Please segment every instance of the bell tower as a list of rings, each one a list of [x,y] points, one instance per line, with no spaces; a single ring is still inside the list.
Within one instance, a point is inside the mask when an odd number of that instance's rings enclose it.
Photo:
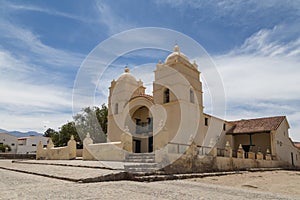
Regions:
[[[167,113],[167,118],[164,127],[167,132],[157,134],[157,138],[153,141],[172,141],[172,139],[177,140],[177,136],[181,129],[185,131],[184,135],[180,136],[177,142],[184,142],[188,143],[188,138],[193,135],[194,140],[197,144],[201,144],[201,141],[204,136],[203,130],[203,109],[202,84],[200,80],[200,72],[196,63],[191,63],[187,57],[180,50],[179,46],[175,45],[172,53],[166,58],[164,63],[160,61],[156,66],[155,75],[155,80],[153,84],[153,93],[154,103],[163,106]],[[165,145],[164,143],[157,146]],[[158,124],[159,122],[154,123]],[[195,129],[197,130],[190,130]]]

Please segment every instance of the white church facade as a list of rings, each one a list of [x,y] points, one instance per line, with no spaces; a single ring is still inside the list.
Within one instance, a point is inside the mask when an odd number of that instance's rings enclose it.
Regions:
[[[210,115],[203,112],[203,95],[202,84],[200,80],[200,72],[196,63],[191,63],[187,57],[182,53],[176,44],[173,51],[164,61],[157,64],[154,72],[153,91],[153,95],[145,94],[145,88],[142,81],[135,78],[130,72],[129,68],[125,67],[125,71],[117,80],[113,80],[109,89],[108,108],[108,125],[107,144],[91,145],[88,149],[91,157],[98,159],[111,160],[121,160],[124,158],[117,151],[110,146],[113,145],[129,153],[156,153],[167,147],[169,152],[184,152],[189,145],[193,144],[200,148],[208,148],[225,149],[230,146],[234,155],[241,149],[246,153],[257,155],[269,155],[268,159],[283,161],[295,166],[300,166],[300,153],[299,149],[295,147],[288,135],[289,125],[286,116],[280,116],[252,119],[233,121],[227,121]],[[93,141],[87,140],[83,142],[86,147]]]

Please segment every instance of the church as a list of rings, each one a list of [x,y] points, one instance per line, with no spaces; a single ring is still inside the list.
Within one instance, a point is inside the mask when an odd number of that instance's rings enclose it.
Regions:
[[[203,96],[202,84],[200,80],[200,71],[198,65],[194,62],[192,63],[185,54],[181,52],[179,46],[175,45],[172,53],[168,55],[164,62],[159,61],[154,72],[153,91],[152,95],[144,93],[146,89],[141,80],[137,80],[130,72],[130,68],[126,67],[124,73],[120,75],[118,79],[112,81],[109,88],[108,109],[108,124],[107,143],[101,146],[103,156],[107,145],[108,146],[112,144],[130,153],[155,153],[167,148],[166,152],[184,153],[188,146],[192,144],[203,150],[215,148],[221,150],[230,146],[235,157],[238,150],[242,149],[246,156],[251,153],[266,155],[271,155],[269,159],[287,162],[292,166],[300,165],[300,151],[294,145],[289,137],[289,124],[285,116],[279,116],[250,119],[244,119],[236,121],[228,121],[204,113]],[[114,158],[113,153],[110,147],[109,155],[101,158],[108,160],[117,160],[120,158]]]

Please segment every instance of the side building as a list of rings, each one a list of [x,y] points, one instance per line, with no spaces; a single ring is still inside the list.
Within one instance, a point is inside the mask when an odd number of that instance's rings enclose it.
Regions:
[[[37,149],[37,147],[40,141],[42,142],[43,147],[46,147],[49,140],[49,138],[48,137],[40,136],[30,136],[26,137],[22,137],[18,138],[18,141],[17,154],[35,154]]]
[[[18,138],[14,136],[7,133],[0,133],[0,144],[5,145],[7,145],[11,147],[11,153],[16,153],[17,151]]]

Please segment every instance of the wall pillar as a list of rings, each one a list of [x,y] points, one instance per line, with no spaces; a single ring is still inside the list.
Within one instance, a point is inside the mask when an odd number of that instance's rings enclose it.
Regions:
[[[210,154],[214,157],[217,157],[217,148],[215,147],[213,147]]]
[[[43,145],[41,141],[39,141],[39,143],[37,147],[36,156],[37,161],[39,159],[45,159],[46,157],[46,151],[43,147]]]
[[[133,144],[132,135],[131,137],[130,133],[124,131],[121,136],[121,138],[122,148],[126,151],[131,153],[132,151],[133,153]]]
[[[265,158],[266,156],[266,160],[272,160],[272,156],[269,149],[267,149],[266,154]]]
[[[229,141],[227,141],[225,146],[225,150],[224,155],[226,157],[230,157],[231,159],[232,155],[232,149],[230,145]]]
[[[88,147],[91,144],[93,144],[93,140],[90,138],[90,134],[88,132],[84,140],[83,141],[83,150],[82,154],[83,160],[94,160],[94,156],[90,153],[90,151]]]
[[[71,140],[69,140],[67,145],[69,149],[69,159],[75,159],[76,157],[76,142],[73,135],[72,134],[70,139]]]
[[[258,152],[256,156],[257,158],[257,160],[263,160],[264,156],[263,153],[259,152]]]
[[[243,149],[241,144],[240,143],[237,153],[237,158],[239,158],[244,159],[245,157],[245,153]]]

